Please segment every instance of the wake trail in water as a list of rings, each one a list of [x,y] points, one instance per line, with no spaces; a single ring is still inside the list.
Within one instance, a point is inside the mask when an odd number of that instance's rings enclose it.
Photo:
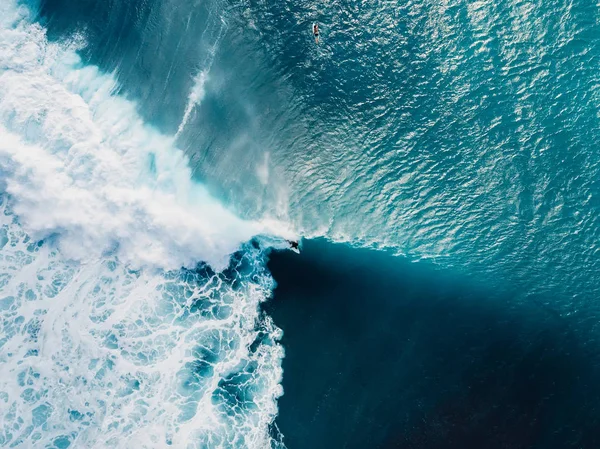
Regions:
[[[194,85],[190,92],[183,118],[179,126],[175,137],[178,137],[184,129],[188,122],[191,113],[196,106],[198,106],[204,97],[205,93],[205,85],[208,79],[208,74],[210,67],[208,69],[200,71],[194,78]]]
[[[209,74],[217,52],[219,43],[223,35],[227,31],[227,26],[224,21],[220,21],[220,26],[219,31],[214,43],[210,48],[207,56],[201,66],[203,67],[195,76],[193,80],[193,85],[188,97],[188,99],[182,120],[174,137],[178,138],[186,126],[195,107],[199,106],[205,95],[205,87],[209,78]]]
[[[280,394],[282,348],[277,342],[280,333],[268,317],[259,316],[258,305],[268,297],[274,284],[264,265],[264,252],[246,242],[256,235],[291,235],[277,223],[244,221],[236,217],[192,179],[185,155],[174,146],[174,137],[165,136],[143,122],[132,103],[114,94],[118,87],[114,78],[82,63],[77,53],[81,40],[58,43],[48,42],[44,28],[35,22],[29,10],[12,0],[0,4],[0,413],[0,447],[183,447],[262,448],[270,445],[269,427],[276,413],[276,399]],[[283,238],[269,238],[270,244],[281,245]]]

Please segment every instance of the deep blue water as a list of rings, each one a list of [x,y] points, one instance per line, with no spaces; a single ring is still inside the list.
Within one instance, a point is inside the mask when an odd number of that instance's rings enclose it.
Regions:
[[[276,422],[288,448],[541,448],[595,448],[599,443],[600,360],[596,336],[573,322],[538,304],[518,304],[513,295],[491,291],[475,281],[442,271],[422,262],[417,264],[378,252],[355,249],[321,239],[305,241],[302,254],[273,253],[268,265],[278,284],[265,310],[284,329],[284,395],[279,401],[280,413]]]
[[[0,431],[0,446],[116,447],[278,448],[281,438],[288,448],[600,448],[600,152],[600,7],[589,0],[410,1],[122,0],[6,0],[0,25],[0,219],[0,315],[4,337],[0,341],[0,399],[8,404]],[[271,251],[247,229],[268,221],[304,238],[301,254]],[[144,265],[157,247],[163,251],[166,273]],[[223,273],[208,269],[202,262],[224,259],[239,249]],[[315,20],[321,27],[321,43],[316,46],[309,29]],[[212,197],[185,189],[190,177]],[[232,215],[215,213],[215,204],[223,205]],[[12,20],[19,7],[32,13]]]

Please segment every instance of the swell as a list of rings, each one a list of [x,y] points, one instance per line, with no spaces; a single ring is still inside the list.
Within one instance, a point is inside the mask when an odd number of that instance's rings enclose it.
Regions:
[[[519,285],[526,300],[549,294],[556,297],[556,306],[569,313],[573,291],[590,300],[597,297],[598,231],[597,213],[598,171],[597,142],[600,128],[596,90],[599,55],[593,37],[598,31],[597,12],[591,4],[558,0],[551,2],[521,2],[436,4],[424,1],[395,4],[373,1],[366,4],[335,2],[317,6],[307,1],[279,7],[263,4],[251,7],[266,46],[291,84],[301,92],[309,130],[297,138],[298,144],[271,155],[273,162],[283,159],[290,188],[290,218],[301,229],[325,234],[334,239],[390,248],[411,258],[423,258],[485,279],[496,286]],[[303,24],[318,19],[323,27],[322,46],[311,46]]]

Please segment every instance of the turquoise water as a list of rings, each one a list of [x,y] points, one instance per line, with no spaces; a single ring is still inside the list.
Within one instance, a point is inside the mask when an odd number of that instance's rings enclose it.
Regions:
[[[598,307],[600,161],[596,147],[600,136],[600,7],[588,1],[379,1],[271,2],[238,0],[6,1],[0,10],[0,188],[4,213],[0,228],[0,286],[3,329],[1,398],[8,406],[0,445],[102,447],[102,434],[114,447],[188,447],[276,447],[282,435],[288,447],[343,447],[344,441],[368,445],[364,435],[380,435],[372,447],[456,447],[433,437],[426,421],[412,425],[429,409],[440,421],[460,414],[465,420],[456,444],[491,447],[483,430],[498,425],[499,447],[551,447],[553,434],[563,447],[596,447],[593,403],[584,401],[586,388],[597,382]],[[365,406],[383,410],[378,416],[344,398],[363,381],[349,373],[344,388],[314,421],[314,394],[327,384],[302,385],[301,365],[319,362],[318,335],[335,358],[321,369],[337,371],[345,362],[361,373],[390,370],[401,407],[369,388]],[[364,313],[364,301],[373,301],[370,318],[356,327],[358,345],[371,351],[362,334],[376,341],[398,341],[397,351],[355,360],[344,323]],[[337,272],[335,253],[321,238],[350,245],[337,258],[369,258],[360,246],[394,255],[372,261],[378,268],[358,286],[363,270]],[[307,257],[274,256],[266,269],[268,247],[299,236],[306,238]],[[486,383],[500,382],[490,397],[480,390],[464,404],[440,411],[444,398],[461,396],[481,376]],[[505,395],[521,395],[518,380],[555,372],[526,405]],[[317,297],[317,332],[303,340],[292,335],[310,318],[297,319]],[[416,332],[413,350],[401,345],[412,315],[418,326],[441,326],[438,335]],[[448,372],[447,378],[409,387],[421,364],[435,377]],[[380,283],[388,290],[350,300],[352,289]],[[463,335],[440,322],[448,313],[465,318]],[[534,420],[544,421],[535,433],[507,431]],[[496,336],[509,345],[484,360]],[[302,284],[321,275],[328,292]],[[321,42],[316,46],[310,32],[313,21],[320,24]],[[555,362],[536,356],[535,348],[557,354]],[[566,384],[575,384],[573,400],[560,395]],[[398,318],[398,329],[380,325],[389,315]],[[64,384],[72,400],[61,402],[60,390]],[[395,428],[393,438],[372,423]],[[350,430],[356,421],[365,427],[360,435]],[[566,373],[556,367],[565,363],[577,367]],[[448,289],[443,294],[429,287],[438,283]],[[477,320],[491,323],[491,336]],[[501,383],[508,371],[517,381]],[[460,371],[472,359],[473,371]],[[475,424],[474,411],[485,417]]]

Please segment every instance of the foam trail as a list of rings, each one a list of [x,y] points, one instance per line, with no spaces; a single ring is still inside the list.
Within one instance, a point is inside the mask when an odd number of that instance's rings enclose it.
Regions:
[[[277,231],[278,223],[243,221],[224,208],[200,185],[193,183],[185,155],[174,146],[174,138],[162,135],[141,120],[132,103],[115,95],[116,79],[80,62],[76,43],[49,43],[41,26],[33,21],[28,9],[11,0],[0,3],[0,447],[37,447],[144,448],[178,447],[263,448],[271,444],[268,429],[276,413],[276,399],[280,394],[282,348],[277,343],[279,332],[267,317],[258,316],[258,304],[270,295],[272,280],[265,270],[260,250],[248,245],[230,261],[230,255],[252,236]],[[178,269],[182,266],[194,267],[202,259],[210,264],[192,270]],[[278,238],[263,239],[278,245]]]
[[[178,137],[184,129],[188,122],[192,111],[201,102],[205,95],[205,87],[208,77],[208,70],[202,70],[194,78],[194,84],[190,92],[183,118],[179,126],[175,137]]]
[[[199,71],[193,79],[193,85],[188,96],[188,100],[182,120],[175,135],[175,139],[179,136],[186,126],[192,112],[196,106],[200,105],[206,93],[205,87],[208,80],[208,75],[212,66],[220,40],[226,28],[225,23],[222,23],[217,37],[210,49],[204,65],[206,68]]]

